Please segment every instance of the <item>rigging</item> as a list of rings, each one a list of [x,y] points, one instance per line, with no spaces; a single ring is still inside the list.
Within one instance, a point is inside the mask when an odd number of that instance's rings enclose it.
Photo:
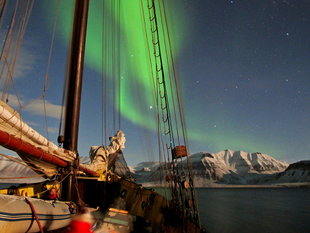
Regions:
[[[173,58],[172,49],[166,16],[165,7],[161,7],[161,2],[159,1],[157,5],[154,0],[148,0],[147,4],[149,23],[151,34],[151,42],[153,49],[153,54],[154,70],[156,82],[155,89],[157,93],[155,94],[158,107],[161,113],[161,121],[163,126],[159,126],[159,131],[161,131],[161,136],[159,142],[159,147],[166,145],[166,153],[168,156],[168,164],[165,165],[166,168],[172,166],[172,175],[168,169],[167,181],[171,183],[170,184],[173,200],[177,205],[183,205],[180,211],[184,210],[190,210],[190,214],[199,224],[200,220],[199,219],[198,208],[195,193],[193,186],[192,169],[190,163],[190,158],[188,155],[184,115],[181,98],[180,98],[178,82],[176,76],[176,71]],[[157,7],[159,7],[161,18],[158,18],[156,10]],[[183,159],[186,155],[187,171],[185,169]],[[181,123],[182,138],[179,132],[179,120]],[[163,56],[162,46],[161,48],[163,42],[165,53]],[[175,103],[175,92],[177,96],[177,106]],[[177,135],[178,146],[176,145],[175,134]],[[159,29],[159,19],[162,27],[163,28]],[[180,146],[181,140],[185,146]],[[167,91],[170,85],[170,93]],[[169,106],[172,101],[172,108]],[[143,1],[141,1],[142,7],[143,5]]]

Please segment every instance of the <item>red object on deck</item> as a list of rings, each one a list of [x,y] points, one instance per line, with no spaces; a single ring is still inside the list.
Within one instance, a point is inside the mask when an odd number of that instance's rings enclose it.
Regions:
[[[91,229],[92,225],[88,222],[86,222],[79,220],[73,220],[70,225],[69,228],[69,230],[65,233],[93,233],[93,231]]]
[[[1,130],[0,131],[0,145],[1,145],[6,148],[12,150],[16,152],[21,152],[40,159],[46,162],[62,167],[66,167],[68,164],[67,162],[61,159],[38,148],[37,148],[29,143],[24,141]],[[98,176],[98,174],[94,171],[90,169],[80,166],[79,169],[80,170],[92,176]]]

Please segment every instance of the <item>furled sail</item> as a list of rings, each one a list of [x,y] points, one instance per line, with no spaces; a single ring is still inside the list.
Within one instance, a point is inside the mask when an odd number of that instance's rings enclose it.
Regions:
[[[89,155],[91,160],[90,164],[84,166],[99,173],[103,173],[107,172],[112,169],[116,162],[117,158],[122,156],[118,155],[125,146],[126,138],[125,139],[125,134],[120,130],[119,129],[115,136],[111,137],[110,138],[110,145],[108,146],[92,146],[90,150]],[[127,167],[126,163],[124,165]]]
[[[59,147],[50,141],[32,128],[22,120],[18,112],[17,112],[6,104],[0,100],[0,133],[10,139],[8,140],[1,145],[8,148],[8,141],[15,140],[21,144],[20,146],[24,145],[29,146],[29,145],[41,151],[53,156],[60,161],[72,162],[77,156],[72,152]],[[44,161],[40,158],[36,158],[26,153],[19,149],[17,144],[17,149],[15,150],[24,161],[30,166],[40,170],[49,177],[57,173],[57,165],[51,163],[47,161]]]

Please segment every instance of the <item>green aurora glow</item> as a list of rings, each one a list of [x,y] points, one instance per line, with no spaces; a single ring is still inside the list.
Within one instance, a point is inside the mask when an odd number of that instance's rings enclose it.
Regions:
[[[154,118],[154,111],[150,111],[149,106],[155,106],[151,70],[148,57],[148,50],[141,10],[140,0],[132,0],[128,1],[121,1],[121,14],[120,21],[112,15],[112,6],[110,1],[90,1],[90,11],[88,21],[87,41],[86,50],[86,65],[101,74],[103,69],[106,76],[112,78],[111,63],[107,64],[107,67],[102,68],[102,46],[110,41],[104,41],[102,37],[103,8],[109,21],[119,24],[121,33],[121,68],[120,72],[121,78],[121,105],[120,110],[123,117],[140,126],[155,131],[155,121],[149,121]],[[259,150],[274,155],[281,155],[282,151],[265,145],[260,144],[261,140],[255,140],[254,136],[247,137],[244,135],[251,135],[247,132],[242,132],[242,126],[237,124],[231,125],[227,120],[229,116],[221,111],[207,119],[202,119],[197,116],[190,116],[188,120],[189,124],[188,136],[190,141],[205,145],[215,150],[230,149],[240,149],[248,151],[255,151]],[[183,35],[190,34],[190,29],[186,26],[189,22],[186,18],[186,13],[179,9],[174,9],[173,14],[168,14],[169,28],[171,33],[173,44],[173,56],[177,57],[181,50],[187,44],[187,38]],[[59,29],[64,41],[68,42],[71,29],[73,15],[72,0],[61,1],[59,22],[60,21],[62,25]],[[214,119],[223,123],[221,128],[213,129],[208,122],[213,122]],[[146,26],[148,38],[151,38],[149,22]],[[169,7],[172,2],[168,2],[166,13],[170,12]],[[163,34],[160,34],[160,41],[164,40]],[[163,23],[159,21],[160,28]],[[145,14],[149,14],[146,9]],[[208,132],[204,129],[208,127]]]

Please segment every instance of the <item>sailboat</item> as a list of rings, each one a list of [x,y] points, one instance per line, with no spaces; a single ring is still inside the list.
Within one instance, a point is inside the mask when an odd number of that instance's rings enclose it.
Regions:
[[[157,6],[163,6],[161,1],[150,0],[145,2],[141,1],[147,10],[149,20],[151,40],[154,70],[151,75],[154,79],[154,94],[157,106],[158,134],[160,150],[164,150],[168,161],[160,166],[164,174],[166,185],[171,191],[171,197],[167,198],[150,189],[136,183],[130,175],[127,165],[123,162],[123,172],[117,172],[115,168],[116,161],[123,160],[123,150],[126,139],[124,133],[120,130],[111,138],[108,146],[91,147],[91,164],[84,164],[80,162],[77,145],[85,47],[89,4],[89,0],[75,0],[75,7],[66,93],[67,98],[65,115],[64,134],[59,136],[58,141],[64,147],[59,147],[43,136],[23,121],[18,111],[12,108],[6,102],[0,101],[0,145],[17,153],[26,165],[45,178],[51,181],[0,190],[0,232],[39,232],[65,229],[73,218],[85,207],[92,208],[92,212],[98,221],[94,232],[102,232],[202,232],[192,176],[190,168],[190,160],[185,135],[183,135],[184,144],[180,144],[180,138],[176,144],[173,134],[174,126],[178,120],[173,114],[169,103],[173,97],[169,96],[168,82],[165,78],[165,62],[162,56],[161,39]],[[41,199],[43,193],[47,191],[49,187],[56,187],[60,189],[61,200],[45,200]],[[8,1],[0,1],[1,17]],[[180,120],[185,127],[184,118],[181,113]],[[8,51],[9,45],[4,44],[3,49]],[[28,17],[30,12],[26,11],[24,19]],[[23,31],[26,25],[22,24]],[[11,25],[14,23],[13,15]],[[179,94],[176,90],[179,99]]]

